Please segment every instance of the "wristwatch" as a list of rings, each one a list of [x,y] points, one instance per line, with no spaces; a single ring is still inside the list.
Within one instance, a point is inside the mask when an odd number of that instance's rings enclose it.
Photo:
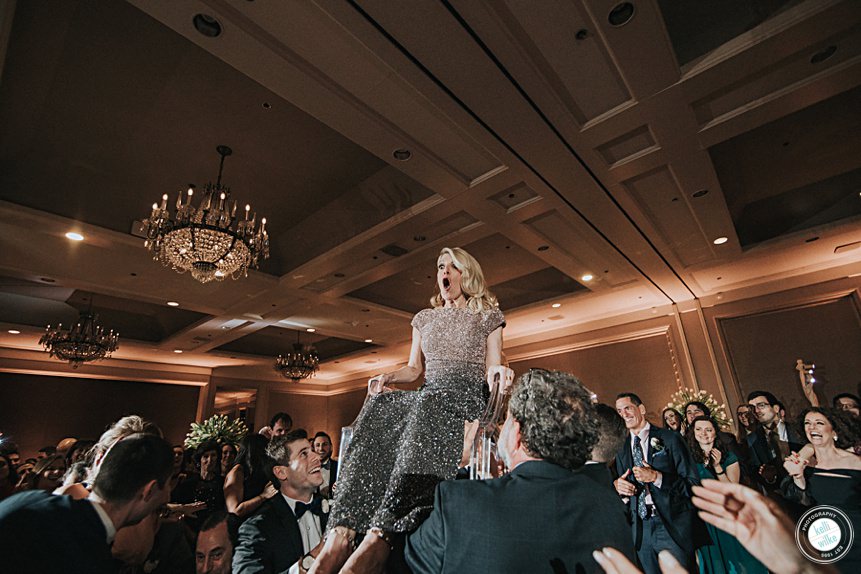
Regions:
[[[316,558],[309,553],[302,557],[300,564],[300,571],[305,572],[311,569]]]

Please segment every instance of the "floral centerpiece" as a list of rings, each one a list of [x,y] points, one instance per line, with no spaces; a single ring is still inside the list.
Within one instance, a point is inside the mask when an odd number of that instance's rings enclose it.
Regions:
[[[688,388],[684,388],[673,394],[670,401],[665,408],[672,408],[681,414],[684,419],[685,413],[684,408],[686,404],[692,401],[700,402],[706,405],[711,412],[711,416],[723,430],[728,430],[733,421],[727,414],[725,405],[716,401],[712,394],[702,390],[698,391]]]
[[[236,445],[249,433],[248,429],[245,423],[239,419],[235,419],[231,423],[226,415],[215,415],[200,423],[192,422],[188,433],[184,442],[186,448],[192,449],[196,449],[199,445],[208,440],[213,440],[221,444],[229,443]]]

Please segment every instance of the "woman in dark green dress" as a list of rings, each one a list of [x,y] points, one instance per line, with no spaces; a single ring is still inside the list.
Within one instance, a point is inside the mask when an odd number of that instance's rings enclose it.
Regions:
[[[714,420],[706,416],[697,416],[691,423],[688,442],[692,455],[697,465],[699,475],[701,479],[715,479],[726,482],[738,483],[741,475],[740,465],[735,454],[723,447],[717,439],[718,427]],[[731,535],[708,524],[707,527],[712,543],[697,550],[700,574],[737,574],[767,573],[767,569],[743,548],[741,544]]]

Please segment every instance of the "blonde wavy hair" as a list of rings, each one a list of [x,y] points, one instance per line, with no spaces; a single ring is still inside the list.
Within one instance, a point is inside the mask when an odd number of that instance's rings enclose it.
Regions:
[[[498,302],[495,296],[488,290],[481,267],[477,260],[460,247],[450,248],[446,247],[441,250],[437,261],[444,255],[449,255],[452,260],[454,267],[462,273],[461,280],[461,288],[467,300],[466,307],[473,312],[479,312],[498,308]],[[430,300],[430,304],[435,308],[444,306],[444,301],[439,291]]]

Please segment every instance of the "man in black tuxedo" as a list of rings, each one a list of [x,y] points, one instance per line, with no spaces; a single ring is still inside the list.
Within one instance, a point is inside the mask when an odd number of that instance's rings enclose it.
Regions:
[[[639,397],[633,393],[622,393],[617,398],[615,407],[624,420],[629,434],[616,456],[616,469],[619,477],[614,483],[618,494],[627,499],[634,543],[640,563],[647,574],[659,574],[658,552],[668,550],[687,570],[696,569],[695,549],[708,541],[706,529],[697,516],[691,500],[691,486],[699,484],[698,472],[689,452],[678,433],[650,425],[645,417],[646,409]]]
[[[787,475],[782,462],[792,451],[797,452],[807,443],[791,426],[785,424],[779,415],[780,404],[774,395],[766,391],[754,391],[748,395],[748,403],[755,413],[759,424],[756,430],[746,437],[750,453],[749,465],[752,476],[756,477],[758,483],[765,493],[777,496],[781,480]]]
[[[530,370],[514,384],[507,417],[499,439],[499,453],[511,472],[498,479],[478,481],[444,481],[437,486],[434,508],[429,517],[407,540],[406,561],[415,574],[477,572],[510,573],[537,572],[601,572],[592,555],[592,551],[608,546],[617,547],[633,558],[633,552],[622,507],[608,480],[603,484],[582,470],[598,437],[591,393],[574,377],[566,373]]]
[[[311,567],[314,558],[322,547],[322,538],[326,528],[328,516],[328,502],[315,492],[322,483],[320,458],[314,451],[305,431],[298,428],[282,436],[273,438],[267,448],[267,453],[274,462],[273,473],[280,483],[279,494],[268,500],[257,512],[240,526],[238,543],[234,551],[233,574],[296,572],[302,573]]]
[[[117,567],[111,555],[111,544],[118,529],[140,522],[169,501],[173,456],[171,446],[161,438],[153,435],[136,434],[123,439],[110,448],[103,460],[88,499],[75,500],[68,496],[53,495],[45,491],[29,491],[12,496],[0,503],[0,553],[3,571],[19,574],[54,572],[92,574],[115,572]]]
[[[332,442],[328,434],[322,431],[318,431],[314,437],[313,442],[314,451],[317,453],[321,460],[321,473],[324,479],[319,491],[322,496],[328,499],[333,498],[332,486],[337,481],[338,461],[331,458],[333,449]]]

